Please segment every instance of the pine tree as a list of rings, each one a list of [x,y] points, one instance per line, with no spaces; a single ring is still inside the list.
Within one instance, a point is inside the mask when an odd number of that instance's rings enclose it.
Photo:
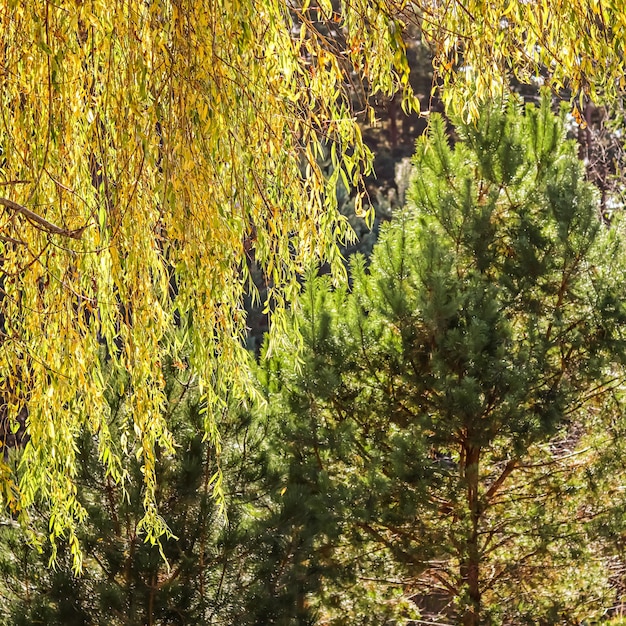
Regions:
[[[124,486],[114,483],[97,460],[97,441],[86,431],[80,441],[78,499],[89,513],[78,534],[84,551],[85,569],[79,578],[72,572],[73,558],[62,541],[54,567],[49,569],[51,547],[44,542],[42,554],[37,555],[13,520],[4,518],[0,532],[0,624],[13,625],[43,623],[53,626],[104,625],[144,626],[150,624],[234,624],[245,618],[250,579],[256,581],[255,570],[263,559],[258,553],[258,538],[264,531],[256,520],[262,516],[264,492],[272,483],[268,457],[262,443],[267,425],[261,413],[235,406],[225,409],[221,422],[221,451],[203,436],[206,417],[196,378],[184,361],[173,361],[164,367],[167,402],[162,416],[167,419],[178,447],[176,457],[158,449],[156,470],[158,505],[172,536],[162,543],[162,553],[137,532],[142,515],[143,478],[139,458],[127,466]],[[111,409],[110,428],[121,441],[134,437],[127,393],[117,375],[110,376],[107,401]],[[227,522],[213,495],[214,483],[219,477],[217,461],[227,470],[224,490],[228,508]],[[49,530],[49,519],[43,512],[32,518],[32,531],[42,537]],[[19,462],[15,450],[9,461]]]
[[[332,290],[326,278],[311,277],[304,290],[305,311],[296,321],[306,341],[303,362],[295,367],[288,356],[272,363],[276,411],[282,424],[283,456],[289,467],[286,483],[283,511],[298,510],[299,535],[307,540],[307,554],[300,559],[312,569],[320,555],[346,566],[344,582],[326,569],[312,599],[335,623],[382,624],[391,604],[407,618],[416,606],[432,614],[439,612],[468,626],[511,620],[515,623],[572,623],[601,606],[608,591],[607,574],[598,558],[591,558],[597,538],[588,522],[605,512],[606,502],[595,506],[588,500],[588,477],[596,471],[596,450],[584,448],[604,419],[609,399],[623,378],[625,310],[621,274],[624,262],[623,235],[616,221],[609,230],[600,223],[597,191],[584,180],[584,169],[564,131],[564,114],[553,116],[547,95],[539,107],[510,104],[486,109],[475,124],[456,121],[457,145],[450,147],[444,119],[433,115],[428,134],[418,141],[408,207],[384,230],[368,265],[362,257],[352,263],[350,288]],[[317,528],[318,508],[324,509],[326,529]]]

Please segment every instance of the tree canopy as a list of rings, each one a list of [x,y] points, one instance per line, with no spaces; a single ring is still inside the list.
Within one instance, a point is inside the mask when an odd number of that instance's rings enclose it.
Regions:
[[[434,64],[445,87],[460,86],[461,90],[444,91],[444,98],[461,106],[474,118],[477,114],[477,101],[467,97],[467,92],[481,97],[487,94],[494,95],[507,89],[509,79],[515,77],[523,83],[533,81],[547,84],[556,91],[566,89],[581,102],[606,98],[610,100],[622,93],[626,82],[624,75],[624,53],[626,46],[624,34],[625,6],[622,1],[602,0],[569,2],[560,0],[506,0],[493,3],[472,0],[465,2],[419,3],[418,12],[423,35],[434,53]]]
[[[229,389],[246,385],[243,296],[249,284],[249,256],[264,269],[269,285],[268,303],[277,326],[285,302],[295,297],[298,273],[317,259],[329,259],[338,271],[336,243],[348,234],[346,224],[336,211],[334,187],[340,175],[354,182],[369,160],[343,84],[349,64],[331,49],[332,32],[320,30],[320,23],[334,24],[331,6],[293,8],[282,2],[134,2],[3,3],[0,13],[0,141],[2,315],[0,371],[7,422],[16,426],[17,415],[28,406],[28,441],[17,481],[6,462],[0,469],[5,500],[22,513],[39,498],[51,506],[50,537],[68,532],[85,513],[75,500],[76,438],[84,427],[98,435],[100,457],[115,480],[123,477],[123,455],[136,454],[142,461],[145,479],[145,528],[151,537],[165,531],[154,505],[154,446],[173,451],[173,442],[161,417],[165,394],[160,362],[190,347],[190,363],[206,395],[206,432],[217,442],[216,416]],[[340,14],[351,62],[379,88],[391,92],[407,72],[400,33],[389,11],[366,5]],[[110,439],[104,395],[108,383],[105,369],[127,371],[131,399],[128,429],[117,442]],[[317,160],[326,148],[331,151],[334,173],[325,178]]]
[[[623,222],[603,226],[598,209],[599,194],[585,179],[574,142],[565,140],[564,119],[552,115],[549,97],[540,106],[484,107],[478,122],[455,125],[456,145],[450,148],[441,116],[432,117],[428,135],[419,139],[407,206],[383,231],[368,263],[358,255],[351,265],[351,286],[332,290],[326,277],[313,276],[304,289],[304,311],[299,323],[304,338],[303,365],[294,368],[291,355],[273,363],[274,411],[281,429],[283,456],[290,460],[283,510],[293,518],[301,549],[300,563],[329,578],[321,602],[329,623],[381,623],[386,605],[402,611],[421,602],[438,603],[445,621],[474,626],[485,623],[551,623],[582,618],[606,605],[606,573],[598,562],[600,541],[589,525],[612,523],[620,498],[607,478],[597,441],[619,453],[610,438],[621,431],[622,408],[616,400],[623,387],[626,353],[622,273],[624,261]],[[356,578],[344,585],[346,575],[320,563],[344,562]],[[406,600],[389,600],[380,589],[388,587]],[[372,602],[370,622],[359,603]]]
[[[246,388],[244,295],[250,287],[249,263],[258,263],[268,280],[267,308],[273,310],[275,328],[281,329],[285,304],[296,299],[300,272],[320,259],[329,260],[336,276],[343,274],[336,242],[349,235],[348,223],[336,212],[336,182],[357,187],[371,160],[355,117],[354,94],[402,91],[405,108],[418,106],[409,86],[404,38],[414,25],[435,54],[435,65],[446,86],[473,84],[474,98],[490,92],[494,79],[511,71],[523,79],[541,69],[557,86],[566,82],[576,92],[613,94],[623,83],[620,3],[447,3],[358,2],[206,1],[130,0],[126,2],[6,0],[0,7],[0,248],[1,316],[0,375],[5,431],[18,429],[26,411],[28,443],[18,469],[0,461],[0,481],[4,501],[22,517],[37,500],[50,509],[50,539],[66,535],[81,566],[74,528],[85,512],[75,497],[77,438],[84,428],[97,435],[99,457],[115,480],[124,478],[124,457],[135,454],[143,465],[145,517],[142,526],[151,540],[167,531],[155,507],[154,447],[174,452],[174,442],[163,419],[164,387],[161,363],[168,357],[195,372],[205,396],[205,431],[218,444],[218,421],[226,396]],[[129,397],[127,430],[111,438],[105,393],[114,371],[125,371]],[[321,155],[331,158],[330,174],[318,166]],[[219,472],[213,483],[219,493]]]

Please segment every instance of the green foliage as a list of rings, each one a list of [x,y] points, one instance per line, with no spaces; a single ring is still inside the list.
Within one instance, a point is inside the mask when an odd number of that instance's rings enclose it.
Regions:
[[[306,345],[301,364],[286,356],[267,367],[275,415],[281,425],[282,455],[288,465],[282,509],[292,520],[307,554],[301,558],[314,572],[322,554],[337,566],[322,571],[321,585],[310,601],[330,623],[380,624],[393,615],[407,619],[417,608],[465,623],[569,623],[604,607],[609,591],[606,568],[596,558],[595,540],[602,542],[590,521],[607,514],[607,502],[588,502],[589,475],[603,472],[593,448],[584,445],[613,418],[615,407],[608,401],[621,383],[625,344],[621,333],[626,317],[621,279],[624,261],[621,225],[604,228],[599,221],[597,191],[587,182],[573,143],[566,140],[562,116],[553,116],[547,95],[538,108],[511,103],[486,109],[475,124],[456,120],[457,145],[450,147],[443,118],[433,117],[427,135],[418,141],[408,206],[383,232],[369,263],[358,257],[351,265],[351,287],[333,289],[328,278],[310,277],[303,292],[304,312],[297,321]]]
[[[172,535],[161,542],[161,549],[147,542],[139,531],[144,512],[142,501],[144,486],[140,459],[133,459],[125,468],[126,477],[123,486],[116,484],[97,461],[97,441],[86,431],[80,439],[77,499],[89,514],[78,534],[84,557],[82,576],[76,578],[72,571],[72,557],[65,542],[59,541],[58,556],[52,569],[47,568],[52,548],[44,542],[42,555],[34,552],[15,522],[5,519],[0,532],[0,611],[2,624],[77,624],[128,625],[210,623],[227,625],[238,622],[245,608],[247,579],[255,570],[246,560],[256,549],[255,515],[259,517],[264,492],[260,477],[268,481],[269,463],[261,443],[267,426],[261,419],[254,419],[247,409],[235,405],[223,413],[220,424],[222,451],[218,458],[216,446],[204,437],[204,408],[196,377],[190,372],[185,361],[171,361],[164,369],[167,402],[163,417],[170,425],[177,452],[175,456],[163,449],[157,449],[156,472],[157,506]],[[117,376],[112,376],[107,401],[111,409],[110,429],[118,442],[134,436],[127,393],[120,393]],[[227,523],[212,495],[219,461],[224,467],[228,480],[224,487],[229,510]],[[31,528],[35,534],[45,534],[50,524],[45,512],[31,517]]]

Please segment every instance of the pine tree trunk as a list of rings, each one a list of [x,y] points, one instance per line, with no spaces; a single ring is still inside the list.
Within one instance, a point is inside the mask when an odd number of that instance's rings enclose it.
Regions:
[[[481,599],[479,574],[480,556],[478,542],[479,521],[481,516],[478,487],[479,477],[480,448],[475,446],[467,445],[465,453],[464,475],[466,483],[467,507],[470,514],[470,531],[467,538],[466,553],[461,563],[460,573],[462,583],[466,587],[468,595],[468,602],[464,610],[462,622],[463,626],[478,626],[480,622],[480,607]]]

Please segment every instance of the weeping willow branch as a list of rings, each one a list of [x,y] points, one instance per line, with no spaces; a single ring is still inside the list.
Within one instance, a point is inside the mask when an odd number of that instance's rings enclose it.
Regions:
[[[34,223],[43,230],[51,234],[55,234],[75,239],[80,239],[87,225],[78,229],[72,230],[60,227],[47,220],[31,210],[24,206],[8,199],[0,197],[0,205],[1,205],[15,212],[20,213],[30,221]]]

